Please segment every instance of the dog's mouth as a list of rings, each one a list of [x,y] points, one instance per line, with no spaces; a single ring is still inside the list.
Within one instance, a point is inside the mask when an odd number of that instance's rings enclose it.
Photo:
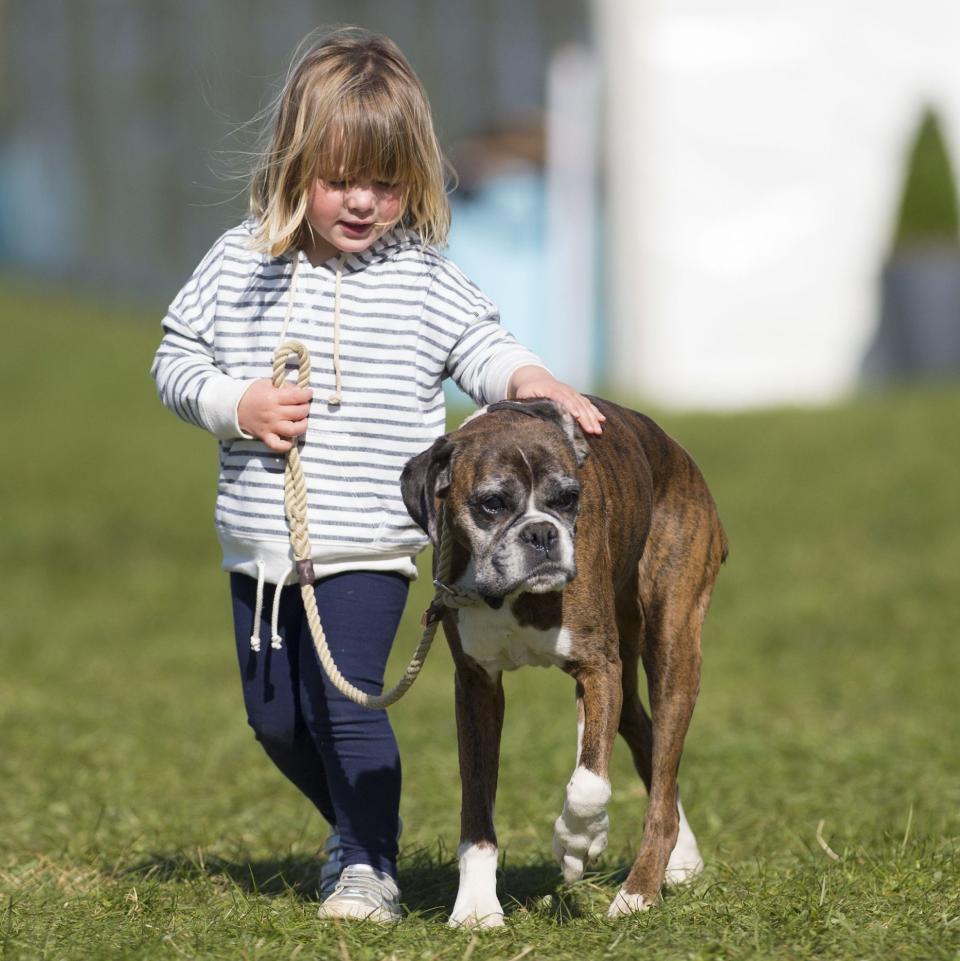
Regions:
[[[576,569],[572,570],[558,563],[550,561],[539,565],[525,577],[522,583],[523,589],[531,593],[547,593],[552,591],[561,590],[576,576]]]
[[[554,561],[545,561],[526,573],[522,579],[506,587],[499,588],[495,592],[480,590],[478,592],[482,600],[493,609],[499,609],[508,596],[521,593],[542,594],[563,590],[576,575],[576,568],[572,569]]]

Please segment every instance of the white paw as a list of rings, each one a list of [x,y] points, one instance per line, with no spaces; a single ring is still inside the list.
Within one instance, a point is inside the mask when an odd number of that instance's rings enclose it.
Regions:
[[[486,928],[501,927],[505,925],[503,910],[498,900],[494,898],[492,905],[482,906],[478,905],[469,907],[459,912],[456,905],[447,925],[452,928],[462,927],[467,928]]]
[[[640,894],[629,894],[621,887],[608,909],[607,915],[611,918],[616,918],[622,916],[646,911],[651,907],[653,902]]]
[[[611,794],[610,782],[583,767],[577,767],[567,787],[565,802],[561,814],[556,820],[553,841],[553,852],[560,865],[564,881],[570,884],[581,877],[586,863],[595,859],[606,849],[608,838],[609,820],[606,810]]]
[[[704,870],[704,863],[695,842],[692,846],[682,850],[679,841],[670,856],[664,878],[665,884],[670,885],[682,884],[690,881]]]
[[[701,873],[704,867],[704,863],[698,847],[696,839],[687,821],[682,803],[678,802],[678,808],[680,823],[677,841],[669,859],[665,875],[665,884],[672,885],[686,883]]]
[[[450,927],[498,927],[504,925],[503,909],[496,895],[496,870],[498,855],[497,848],[491,845],[466,844],[460,846],[458,853],[460,880],[456,901],[448,923]]]

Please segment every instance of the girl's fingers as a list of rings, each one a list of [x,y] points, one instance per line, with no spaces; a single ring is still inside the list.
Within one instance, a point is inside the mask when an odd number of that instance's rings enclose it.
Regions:
[[[606,418],[595,406],[592,402],[572,389],[557,391],[551,398],[562,405],[578,422],[583,430],[591,434],[602,434],[602,423]]]
[[[600,422],[590,411],[585,410],[579,413],[575,413],[574,415],[582,429],[587,433],[592,434],[598,434],[602,433]]]
[[[312,389],[308,388],[300,388],[293,384],[288,384],[276,389],[275,397],[278,404],[287,406],[296,405],[308,405],[313,395]]]
[[[293,442],[289,440],[279,437],[276,433],[268,432],[263,435],[261,439],[268,448],[277,453],[284,453],[290,450],[293,446]]]
[[[568,411],[575,417],[582,429],[591,434],[598,434],[602,433],[601,420],[604,416],[588,401],[579,397],[575,402],[567,406]]]
[[[295,422],[291,420],[282,420],[277,423],[275,433],[281,437],[286,438],[297,437],[307,432],[307,419],[302,419]]]
[[[295,422],[304,420],[308,417],[310,410],[309,404],[301,404],[297,405],[282,405],[277,408],[276,413],[281,419]]]
[[[587,405],[583,414],[577,418],[582,427],[590,433],[598,434],[602,433],[602,423],[606,418],[591,402],[587,401]]]

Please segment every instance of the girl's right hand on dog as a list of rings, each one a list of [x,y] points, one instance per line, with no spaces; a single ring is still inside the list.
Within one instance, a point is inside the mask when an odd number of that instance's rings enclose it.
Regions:
[[[306,433],[310,402],[313,392],[308,388],[300,388],[290,382],[279,388],[274,387],[271,380],[265,378],[254,381],[242,396],[237,408],[237,421],[243,431],[261,440],[272,451],[284,453],[292,448],[296,438]]]

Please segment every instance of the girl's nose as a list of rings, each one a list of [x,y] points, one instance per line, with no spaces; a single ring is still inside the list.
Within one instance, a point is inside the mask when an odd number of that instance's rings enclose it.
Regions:
[[[349,209],[360,212],[370,211],[373,207],[375,202],[375,194],[371,184],[353,184],[350,188],[346,196],[346,205]]]

